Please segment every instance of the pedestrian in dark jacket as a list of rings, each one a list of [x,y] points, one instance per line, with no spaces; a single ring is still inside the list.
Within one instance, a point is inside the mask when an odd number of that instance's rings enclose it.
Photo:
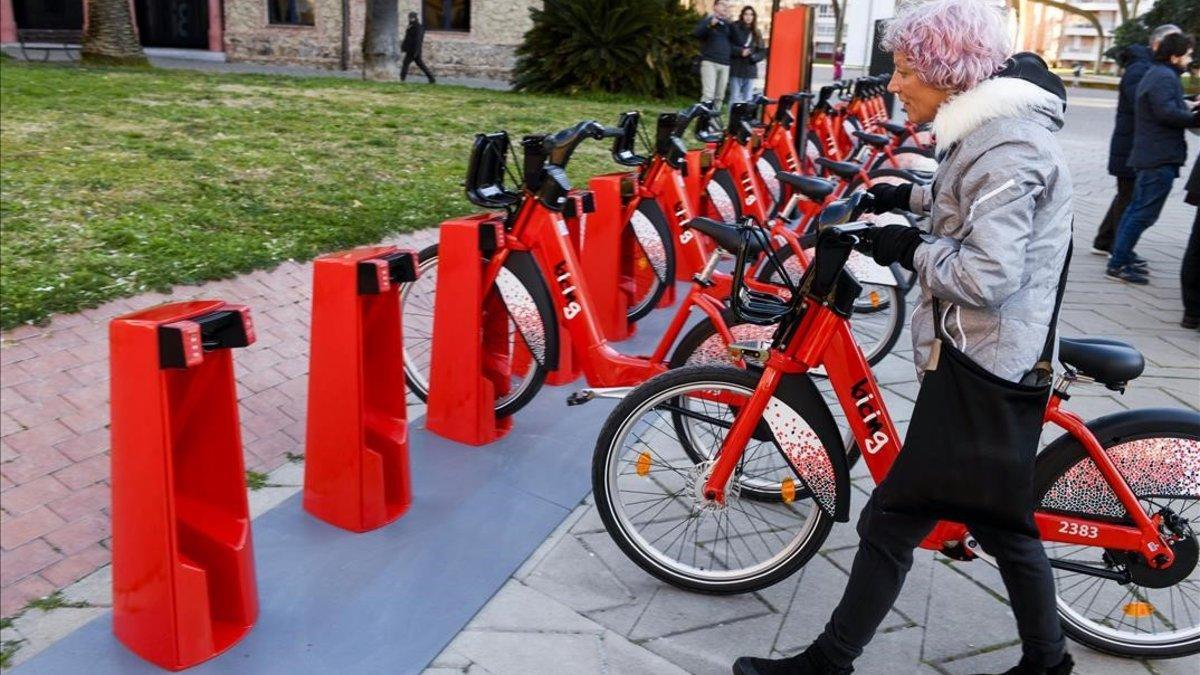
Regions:
[[[733,48],[730,23],[728,19],[728,2],[724,0],[715,0],[712,13],[705,16],[698,24],[693,35],[701,41],[701,54],[700,71],[702,87],[701,101],[706,102],[713,101],[713,110],[720,112],[722,107],[729,81],[731,59]]]
[[[1190,235],[1181,266],[1181,283],[1184,308],[1184,316],[1181,322],[1182,327],[1192,329],[1200,328],[1200,154],[1193,165],[1185,190],[1185,202],[1197,207]]]
[[[1155,52],[1155,62],[1147,71],[1138,88],[1135,99],[1134,140],[1128,163],[1137,173],[1133,197],[1119,224],[1112,254],[1106,272],[1107,277],[1141,285],[1148,284],[1147,270],[1144,264],[1139,264],[1134,249],[1142,233],[1156,221],[1181,167],[1186,161],[1187,146],[1184,137],[1184,128],[1200,126],[1200,114],[1195,109],[1195,104],[1184,99],[1180,77],[1191,59],[1193,42],[1191,37],[1176,33],[1163,38]]]
[[[753,86],[758,76],[758,63],[765,57],[764,40],[756,25],[756,10],[748,4],[742,10],[738,21],[731,26],[732,49],[730,71],[730,104],[749,101],[753,98]]]
[[[408,17],[408,24],[400,50],[405,54],[401,69],[401,81],[405,81],[410,65],[415,63],[428,79],[430,84],[434,84],[436,80],[433,74],[422,59],[424,28],[419,21],[416,12],[409,12]]]
[[[1106,256],[1110,254],[1117,226],[1132,197],[1136,173],[1126,164],[1133,143],[1134,121],[1134,99],[1141,80],[1153,63],[1153,52],[1166,35],[1181,32],[1180,28],[1172,24],[1165,24],[1154,29],[1151,34],[1149,46],[1138,44],[1127,46],[1117,58],[1124,71],[1119,84],[1119,95],[1114,130],[1111,138],[1108,165],[1108,173],[1117,178],[1117,192],[1098,230],[1093,242],[1093,253]]]

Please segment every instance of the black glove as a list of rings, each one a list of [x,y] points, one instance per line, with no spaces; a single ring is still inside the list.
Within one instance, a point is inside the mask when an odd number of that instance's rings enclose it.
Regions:
[[[872,256],[875,262],[883,266],[888,266],[896,262],[908,270],[913,270],[913,258],[916,248],[923,243],[921,236],[923,231],[918,228],[906,225],[892,224],[881,227],[875,230],[872,243]]]
[[[900,209],[906,211],[910,210],[910,200],[912,188],[912,183],[904,183],[900,185],[895,185],[883,183],[871,186],[868,190],[869,194],[873,197],[872,204],[870,208],[873,213],[878,214],[886,213],[896,209]]]

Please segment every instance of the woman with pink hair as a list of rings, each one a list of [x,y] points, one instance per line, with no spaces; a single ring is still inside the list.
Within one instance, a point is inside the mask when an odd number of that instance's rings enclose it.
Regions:
[[[937,363],[965,358],[984,371],[993,387],[1045,386],[1053,371],[1047,348],[1053,349],[1058,289],[1063,280],[1071,237],[1072,189],[1064,156],[1052,134],[1062,127],[1066,95],[1062,81],[1033,53],[1011,55],[1003,14],[981,0],[931,0],[903,5],[887,29],[883,45],[895,54],[895,70],[889,85],[914,123],[932,123],[940,164],[932,185],[877,185],[870,189],[877,213],[898,209],[930,214],[930,233],[908,225],[887,225],[876,231],[872,255],[879,265],[897,264],[915,271],[922,291],[912,321],[914,359],[923,388],[946,380]],[[953,485],[927,485],[918,474],[902,487],[884,480],[862,511],[857,528],[860,540],[846,590],[824,630],[807,650],[788,659],[738,658],[733,667],[735,675],[804,675],[848,673],[892,607],[912,566],[914,549],[932,530],[938,519],[918,510],[892,509],[897,493],[937,496]],[[965,522],[983,549],[996,560],[1007,589],[1022,645],[1022,659],[1007,675],[1067,675],[1074,668],[1057,615],[1053,574],[1032,519],[1033,501],[1013,492],[1010,504],[1028,523],[1022,527],[987,519],[983,504],[974,516],[944,514]],[[971,445],[974,429],[958,420],[943,420],[942,426],[954,423],[956,433]],[[911,440],[923,403],[919,394],[908,436]],[[917,442],[899,454],[924,452],[930,445]],[[1005,492],[1011,483],[987,476]]]

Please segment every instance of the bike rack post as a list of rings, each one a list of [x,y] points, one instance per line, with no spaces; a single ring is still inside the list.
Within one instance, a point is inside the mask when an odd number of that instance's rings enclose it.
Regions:
[[[483,310],[488,299],[484,276],[484,258],[505,244],[503,220],[490,213],[443,221],[439,236],[439,251],[426,429],[445,438],[472,445],[483,445],[502,438],[512,427],[511,417],[497,419],[494,408],[498,388],[509,386],[507,370],[514,365],[513,355],[508,353],[507,319]]]
[[[401,317],[397,284],[417,279],[417,261],[414,252],[385,245],[332,253],[314,260],[305,471],[303,505],[309,513],[333,525],[359,533],[378,528],[402,516],[411,503]]]
[[[114,318],[110,324],[113,628],[117,639],[139,656],[168,670],[181,670],[211,658],[233,646],[250,631],[259,615],[245,474],[231,348],[244,347],[255,341],[254,330],[247,308],[213,299],[162,305]]]
[[[622,267],[625,263],[622,246],[624,202],[621,192],[621,184],[628,174],[623,172],[595,176],[589,180],[588,190],[594,203],[594,213],[581,216],[583,235],[579,252],[580,271],[587,284],[592,307],[595,311],[597,320],[606,338],[613,341],[625,340],[634,334],[636,326],[628,321],[629,295],[623,292],[618,281],[622,276]]]

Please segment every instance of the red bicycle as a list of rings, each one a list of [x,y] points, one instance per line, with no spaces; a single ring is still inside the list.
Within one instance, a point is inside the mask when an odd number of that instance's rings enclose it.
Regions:
[[[729,350],[754,367],[703,366],[683,368],[651,379],[628,395],[610,415],[596,444],[592,478],[597,507],[608,532],[627,555],[648,573],[681,588],[712,593],[739,593],[761,589],[794,573],[818,551],[835,521],[848,520],[850,493],[847,453],[833,413],[808,373],[821,365],[873,479],[882,480],[900,450],[900,438],[880,390],[847,327],[860,287],[843,269],[852,249],[871,238],[873,227],[860,223],[832,227],[820,234],[815,258],[788,302],[753,294],[735,284],[735,305],[744,319],[776,326],[771,342],[737,343]],[[1130,346],[1106,339],[1062,339],[1059,354],[1063,369],[1048,400],[1044,421],[1067,432],[1039,453],[1035,483],[1040,503],[1034,516],[1055,572],[1058,611],[1068,635],[1094,648],[1119,655],[1158,658],[1200,652],[1200,584],[1196,572],[1200,549],[1192,522],[1200,512],[1200,414],[1167,408],[1125,411],[1087,422],[1062,407],[1073,384],[1093,381],[1120,392],[1143,371],[1143,356]],[[963,524],[940,523],[922,545],[957,560],[988,559]],[[717,239],[728,249],[760,236],[754,228],[730,229]]]

